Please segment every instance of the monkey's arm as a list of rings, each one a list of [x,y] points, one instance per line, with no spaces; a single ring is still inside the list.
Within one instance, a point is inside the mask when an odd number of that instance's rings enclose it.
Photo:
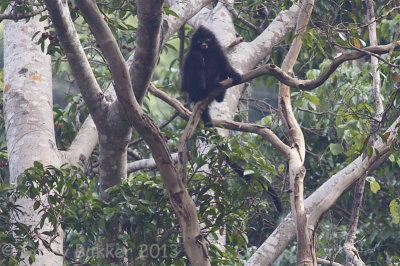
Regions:
[[[187,92],[191,101],[196,102],[203,99],[207,96],[206,90],[205,69],[205,64],[204,59],[201,53],[196,52],[192,52],[188,54],[183,67],[182,87],[182,91]]]
[[[241,75],[231,66],[229,62],[228,63],[226,67],[226,70],[227,76],[232,78],[232,85],[235,85],[240,83],[242,79]]]
[[[235,85],[241,82],[242,79],[240,73],[237,72],[232,66],[229,61],[229,60],[226,55],[223,51],[220,52],[222,52],[221,56],[222,58],[220,59],[223,65],[223,68],[225,72],[225,75],[233,79],[232,84],[233,85]]]

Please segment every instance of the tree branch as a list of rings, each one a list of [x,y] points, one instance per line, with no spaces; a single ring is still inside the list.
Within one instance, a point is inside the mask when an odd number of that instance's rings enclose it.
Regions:
[[[343,266],[342,264],[338,263],[323,259],[319,258],[317,258],[317,261],[318,263],[332,266]]]
[[[81,91],[82,95],[95,122],[98,127],[104,124],[104,113],[108,105],[100,88],[94,76],[77,34],[70,16],[69,10],[66,2],[60,1],[45,0],[45,2],[58,37],[68,59],[72,72]]]
[[[259,76],[264,74],[268,74],[274,77],[283,83],[293,88],[305,91],[313,90],[323,84],[338,67],[343,63],[347,61],[358,59],[370,53],[380,54],[384,54],[389,52],[393,44],[385,44],[387,45],[371,46],[367,47],[358,51],[349,53],[345,53],[334,59],[331,63],[319,76],[314,79],[310,80],[303,80],[295,78],[290,75],[286,73],[280,68],[274,64],[270,64],[264,65],[253,70],[247,73],[249,78]],[[400,46],[400,41],[396,43]]]
[[[179,17],[171,16],[164,16],[163,31],[163,35],[162,44],[165,44],[172,35],[191,17],[195,14],[212,0],[204,0],[200,1],[190,0],[183,5],[181,2],[175,4],[170,7],[170,9],[177,13]],[[86,149],[86,144],[90,144],[97,141],[97,132],[87,132],[87,130],[91,131],[90,127],[85,127],[83,126],[80,130],[77,136],[81,136],[83,141],[77,140],[73,140],[78,144],[73,147],[74,142],[68,151],[65,152],[64,161],[66,162],[73,163],[78,161],[81,154],[87,159],[90,155],[91,151]],[[89,116],[86,120],[84,125],[87,124],[93,124],[91,116]],[[128,65],[132,65],[133,58],[133,54],[132,56],[128,61]],[[109,90],[114,90],[112,83],[106,92],[106,95]],[[91,141],[88,142],[84,140],[90,139]],[[114,101],[115,97],[109,100]],[[93,144],[90,146],[94,148]],[[83,137],[86,135],[88,137]]]
[[[221,1],[224,5],[231,13],[234,17],[240,21],[249,28],[259,34],[260,32],[261,34],[262,29],[258,27],[249,21],[247,20],[237,12],[234,8],[232,4],[226,1]]]
[[[149,158],[151,159],[144,159],[140,160],[130,163],[128,163],[127,170],[128,174],[129,173],[140,170],[156,170],[157,166],[155,161],[154,158]],[[178,153],[173,153],[172,156],[172,158],[174,162],[177,162],[178,158]]]
[[[374,145],[379,151],[381,155],[377,161],[375,157],[368,160],[363,160],[361,155],[351,163],[331,177],[315,191],[305,200],[305,205],[307,213],[312,215],[308,219],[319,219],[322,213],[331,207],[345,190],[361,176],[365,170],[371,173],[387,159],[390,154],[390,148],[397,137],[397,128],[400,122],[400,117],[398,117],[386,132],[390,134],[386,143],[381,140],[377,140]],[[268,238],[258,249],[247,262],[246,265],[268,265],[273,263],[276,259],[290,243],[295,238],[295,226],[292,214],[289,214],[274,231]],[[311,214],[313,212],[321,212],[319,213]],[[364,171],[358,171],[362,168]]]
[[[124,104],[134,105],[134,96],[128,71],[125,62],[111,31],[104,20],[95,2],[90,0],[84,0],[76,2],[83,16],[101,49],[103,54],[109,65],[113,80],[116,94],[119,101]]]
[[[105,57],[108,62],[115,81],[115,89],[118,100],[117,104],[120,104],[125,112],[126,120],[130,125],[134,127],[147,143],[152,153],[164,182],[170,200],[176,214],[182,230],[183,240],[186,253],[193,265],[210,265],[208,254],[205,243],[205,240],[200,230],[196,207],[185,186],[179,177],[167,145],[160,130],[149,116],[143,112],[133,93],[131,80],[127,70],[127,66],[114,39],[111,32],[103,18],[95,2],[88,0],[81,0],[78,4],[83,15],[90,26],[92,32],[103,51]],[[144,0],[137,1],[138,9],[148,11],[148,7],[149,3]],[[153,4],[162,4],[161,0],[154,0]],[[144,22],[138,22],[143,23],[142,27],[146,26]],[[140,8],[139,5],[145,5]]]
[[[86,163],[96,145],[98,141],[98,134],[97,129],[93,121],[90,116],[85,120],[85,121],[72,143],[67,151],[61,151],[62,159],[62,164],[68,163],[69,164],[74,164],[81,161],[81,162]]]
[[[130,78],[131,76],[132,85],[137,101],[141,104],[145,95],[154,71],[155,65],[159,57],[160,49],[160,37],[162,14],[163,0],[137,0],[137,7],[138,27],[137,31],[136,48],[132,65],[129,70]]]
[[[314,236],[308,227],[308,221],[304,204],[304,178],[306,173],[306,169],[303,165],[305,160],[305,142],[303,133],[294,115],[291,103],[290,87],[287,84],[279,83],[279,113],[283,124],[288,134],[290,142],[290,146],[294,148],[290,154],[289,167],[290,187],[292,191],[291,196],[291,210],[295,217],[297,234],[297,261],[298,265],[316,265],[316,258]],[[306,31],[307,26],[309,21],[314,4],[314,0],[303,0],[299,2],[300,7],[300,11],[298,15],[295,33],[295,37],[285,58],[282,64],[282,72],[292,74],[294,64],[297,60],[302,44],[302,37]]]
[[[45,8],[39,8],[31,12],[23,13],[12,13],[13,9],[7,14],[3,13],[4,14],[0,14],[0,22],[7,19],[14,20],[26,19],[27,18],[33,17],[41,13],[47,9]]]

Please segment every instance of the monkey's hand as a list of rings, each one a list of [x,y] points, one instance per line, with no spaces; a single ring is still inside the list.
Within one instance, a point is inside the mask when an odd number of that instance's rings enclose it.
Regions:
[[[235,72],[232,74],[232,78],[233,82],[232,80],[232,85],[235,85],[240,83],[242,79],[241,75],[239,73]]]

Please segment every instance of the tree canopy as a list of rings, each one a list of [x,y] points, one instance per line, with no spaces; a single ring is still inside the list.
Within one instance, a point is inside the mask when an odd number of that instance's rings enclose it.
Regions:
[[[398,130],[399,124],[399,60],[400,6],[394,1],[354,1],[340,0],[315,2],[311,0],[287,1],[246,0],[239,1],[179,0],[94,1],[28,0],[16,1],[4,0],[0,3],[0,20],[2,24],[0,54],[4,60],[0,65],[0,141],[0,265],[18,265],[24,262],[36,265],[86,264],[103,265],[290,265],[396,265],[400,263],[399,194],[400,159]],[[203,100],[191,105],[181,90],[182,66],[194,31],[202,25],[214,33],[232,65],[241,75],[240,84],[232,86],[232,78],[225,79]],[[201,113],[209,105],[213,127],[205,126],[201,121]],[[226,90],[224,101],[220,103],[212,100]]]

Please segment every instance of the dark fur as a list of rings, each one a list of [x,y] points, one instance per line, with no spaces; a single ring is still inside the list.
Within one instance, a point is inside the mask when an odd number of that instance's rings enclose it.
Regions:
[[[182,91],[187,93],[191,102],[197,102],[207,97],[213,89],[221,86],[220,81],[224,80],[230,77],[233,79],[233,84],[238,84],[241,80],[241,76],[230,64],[226,56],[224,51],[213,33],[201,25],[192,36],[190,48],[186,56],[183,68]],[[209,113],[208,106],[202,114],[202,118],[205,125],[209,124],[211,120]],[[225,91],[216,97],[217,102],[223,102]]]
[[[267,187],[257,179],[255,177],[255,179],[263,188],[269,195],[272,199],[279,215],[283,214],[283,205],[281,200],[278,194],[275,189],[274,189],[270,183],[267,183]],[[244,174],[244,170],[240,165],[236,163],[231,161],[229,157],[226,156],[226,161],[231,168],[233,170],[242,178],[244,178],[248,183],[252,177],[253,178],[250,174],[250,176],[245,176]]]

